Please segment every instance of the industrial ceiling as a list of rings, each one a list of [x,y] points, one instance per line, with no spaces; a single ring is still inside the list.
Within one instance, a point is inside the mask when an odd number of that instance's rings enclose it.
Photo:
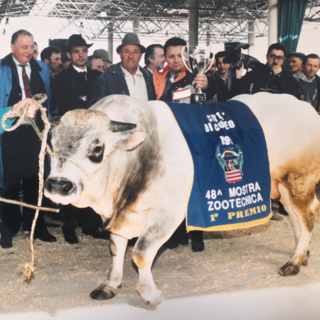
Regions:
[[[58,34],[66,28],[72,26],[89,39],[94,40],[107,39],[108,32],[113,34],[113,40],[121,39],[126,32],[132,31],[133,19],[139,19],[140,37],[156,41],[164,39],[174,35],[187,38],[188,32],[188,21],[189,9],[196,9],[190,0],[2,0],[0,4],[0,23],[3,28],[3,35],[13,24],[16,29],[23,27],[27,29],[32,25],[41,30],[50,37]],[[255,23],[255,36],[265,36],[268,32],[268,0],[198,0],[199,24],[199,41],[207,40],[214,44],[228,41],[240,41],[248,38],[248,24]],[[320,22],[320,0],[309,0],[304,23],[315,22]]]

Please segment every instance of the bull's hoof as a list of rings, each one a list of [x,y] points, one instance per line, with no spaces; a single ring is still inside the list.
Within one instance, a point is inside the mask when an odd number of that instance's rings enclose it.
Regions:
[[[90,293],[90,297],[95,300],[104,300],[111,299],[116,295],[114,291],[110,288],[103,285],[102,285]]]
[[[302,263],[302,266],[307,266],[308,264],[308,259],[310,256],[310,252],[308,249],[305,261]]]
[[[296,265],[295,265],[291,262],[287,262],[286,264],[282,266],[278,272],[281,276],[292,276],[298,274],[300,270],[300,267]]]
[[[155,307],[159,305],[163,300],[163,298],[164,298],[162,293],[161,290],[157,289],[152,293],[153,294],[145,295],[141,293],[137,290],[137,291],[140,295],[143,301],[147,306],[151,307]]]

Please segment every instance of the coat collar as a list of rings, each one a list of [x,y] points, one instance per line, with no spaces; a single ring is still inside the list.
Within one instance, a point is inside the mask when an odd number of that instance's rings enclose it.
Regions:
[[[168,73],[169,71],[169,67],[167,66],[161,71],[156,71],[153,73],[154,77],[158,75],[161,77],[165,77]],[[174,81],[174,83],[179,81],[180,80],[184,77],[185,77],[187,73],[191,73],[186,71],[188,71],[188,70],[185,65],[184,67],[180,72],[178,76]]]
[[[2,65],[15,66],[15,64],[13,60],[12,54],[13,53],[9,54],[5,57],[2,59],[1,64]],[[39,64],[38,64],[34,58],[31,58],[30,62],[31,70],[43,71],[42,70],[42,69]]]
[[[66,70],[75,74],[79,74],[79,72],[73,67],[72,62],[65,71]],[[82,70],[85,71],[87,72],[87,74],[92,73],[93,69],[92,71],[91,69],[87,67],[86,70]],[[62,73],[64,71],[63,69]]]
[[[120,75],[123,74],[121,67],[121,62],[120,62],[113,65],[108,68],[107,72],[116,74]],[[152,75],[146,70],[139,65],[139,69],[143,75],[145,79],[150,78],[152,78]]]

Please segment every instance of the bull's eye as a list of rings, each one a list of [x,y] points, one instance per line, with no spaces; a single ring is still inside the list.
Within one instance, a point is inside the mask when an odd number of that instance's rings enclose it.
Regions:
[[[101,153],[102,149],[102,147],[100,146],[96,146],[92,152],[92,154],[93,154],[97,155]]]
[[[93,150],[89,153],[88,157],[92,162],[99,163],[101,162],[103,158],[103,154],[104,148],[103,146],[95,146]]]

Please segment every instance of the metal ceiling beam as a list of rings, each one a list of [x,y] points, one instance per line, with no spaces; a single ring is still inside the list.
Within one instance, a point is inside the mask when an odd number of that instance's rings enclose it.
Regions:
[[[108,26],[113,25],[113,35],[114,39],[122,38],[125,32],[132,30],[132,21],[135,17],[140,19],[140,36],[155,41],[160,41],[172,36],[180,36],[188,40],[189,34],[188,18],[190,9],[197,9],[199,13],[199,41],[206,41],[208,30],[211,42],[218,42],[247,40],[248,32],[243,32],[249,21],[255,21],[256,36],[266,35],[268,31],[268,0],[198,0],[197,5],[192,5],[186,0],[52,0],[22,0],[18,2],[14,0],[2,0],[0,4],[0,17],[25,17],[26,21],[31,22],[35,24],[45,17],[54,17],[70,20],[61,26],[49,26],[57,32],[70,25],[74,25],[82,33],[91,39],[104,39],[108,37]],[[304,22],[320,22],[320,0],[309,0]],[[79,28],[81,20],[83,28]]]

